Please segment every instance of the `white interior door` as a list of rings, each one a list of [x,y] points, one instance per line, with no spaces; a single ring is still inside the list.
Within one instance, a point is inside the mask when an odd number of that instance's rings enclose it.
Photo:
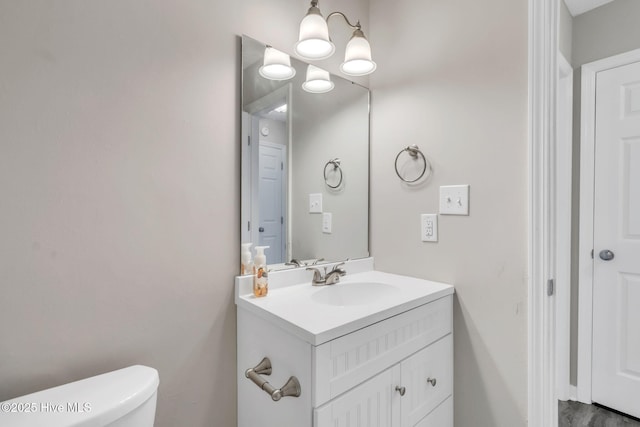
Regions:
[[[640,418],[640,62],[598,72],[596,80],[594,234],[593,328],[592,360],[592,401]]]
[[[284,177],[285,171],[286,147],[280,144],[276,144],[260,140],[259,150],[259,246],[270,246],[266,251],[268,264],[284,263],[285,247],[284,223],[285,209],[285,181]]]

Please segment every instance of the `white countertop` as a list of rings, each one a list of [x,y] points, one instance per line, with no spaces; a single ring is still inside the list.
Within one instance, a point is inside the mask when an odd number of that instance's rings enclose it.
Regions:
[[[373,260],[369,258],[364,260],[350,261],[345,267],[347,273],[336,285],[318,286],[311,286],[312,272],[301,269],[291,270],[287,278],[286,272],[278,272],[270,275],[270,290],[266,297],[256,298],[247,288],[247,283],[251,280],[251,276],[244,276],[236,279],[236,303],[239,309],[244,309],[282,328],[309,343],[316,346],[390,317],[454,293],[454,288],[447,284],[371,270],[366,272],[368,266],[373,267]],[[363,294],[363,304],[341,305],[331,305],[318,302],[318,292],[327,292],[327,287],[345,287],[356,283],[382,283],[393,286],[392,292],[385,293],[384,298],[369,298]],[[292,284],[291,280],[306,278],[302,283]],[[350,274],[350,268],[355,273]]]

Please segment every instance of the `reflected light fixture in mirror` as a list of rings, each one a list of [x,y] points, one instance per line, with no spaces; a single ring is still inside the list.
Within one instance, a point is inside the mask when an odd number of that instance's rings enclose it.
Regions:
[[[372,73],[376,68],[376,64],[372,60],[370,45],[361,29],[361,25],[359,21],[353,26],[344,13],[340,12],[333,12],[324,19],[318,7],[318,0],[312,0],[310,8],[300,24],[299,39],[294,48],[296,53],[303,58],[309,60],[315,60],[328,58],[334,53],[335,47],[329,38],[327,21],[334,16],[341,16],[354,31],[345,51],[345,60],[339,68],[343,73],[352,76],[362,76]]]
[[[330,91],[335,87],[334,83],[330,80],[330,76],[329,72],[310,64],[307,69],[306,77],[306,81],[302,84],[302,88],[306,91],[312,93],[325,93]]]
[[[264,53],[264,60],[263,64],[258,71],[262,77],[272,80],[286,80],[295,76],[296,70],[291,65],[290,56],[270,46],[266,46]]]

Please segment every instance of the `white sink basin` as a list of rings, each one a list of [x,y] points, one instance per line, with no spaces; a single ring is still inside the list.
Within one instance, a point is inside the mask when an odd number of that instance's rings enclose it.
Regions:
[[[348,261],[344,268],[349,273],[336,284],[316,287],[311,285],[312,274],[303,268],[278,271],[269,274],[269,292],[266,297],[256,298],[252,293],[253,279],[251,275],[236,277],[236,303],[239,310],[247,310],[263,319],[271,322],[286,331],[312,345],[317,346],[375,323],[444,297],[453,294],[453,287],[447,284],[373,270],[373,259],[365,259]]]
[[[314,293],[310,298],[317,303],[336,306],[354,306],[371,304],[382,301],[392,295],[400,293],[400,289],[396,288],[395,286],[384,283],[368,282],[348,282],[329,285]]]

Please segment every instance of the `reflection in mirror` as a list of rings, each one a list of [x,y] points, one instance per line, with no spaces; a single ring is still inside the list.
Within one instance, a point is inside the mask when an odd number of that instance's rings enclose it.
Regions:
[[[241,241],[269,247],[266,252],[269,269],[285,268],[286,263],[290,265],[368,257],[369,153],[369,90],[314,66],[309,70],[309,65],[294,58],[287,58],[295,71],[294,77],[284,80],[275,80],[263,77],[259,71],[264,64],[265,44],[243,35],[242,40],[242,137]],[[313,92],[308,88],[324,88]]]

